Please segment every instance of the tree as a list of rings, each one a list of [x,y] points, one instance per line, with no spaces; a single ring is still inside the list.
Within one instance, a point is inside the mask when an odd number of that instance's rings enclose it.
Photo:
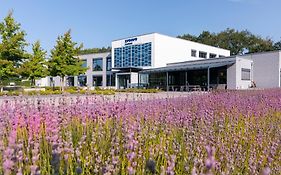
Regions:
[[[32,50],[33,52],[28,58],[21,66],[19,70],[20,75],[27,78],[31,80],[31,85],[34,86],[35,84],[35,80],[39,78],[41,78],[47,76],[46,56],[47,52],[42,49],[40,43],[40,41],[36,41],[32,46]]]
[[[1,85],[3,84],[3,80],[8,79],[10,76],[14,75],[14,71],[13,64],[11,61],[5,60],[0,59],[0,92],[2,92],[2,88]]]
[[[277,50],[281,50],[281,40],[277,42],[274,44],[274,49]]]
[[[87,69],[82,67],[83,62],[78,58],[78,52],[81,50],[82,46],[76,47],[77,43],[72,41],[71,32],[69,29],[63,36],[59,36],[57,39],[56,44],[54,48],[51,52],[51,58],[48,63],[48,69],[51,76],[60,76],[61,84],[61,90],[64,91],[64,87],[65,79],[66,76],[74,76],[85,73]]]
[[[238,31],[238,30],[227,28],[227,29],[218,33],[211,33],[208,31],[203,31],[199,36],[195,36],[188,34],[183,35],[178,37],[183,39],[187,39],[193,41],[213,46],[230,50],[231,54],[232,55],[236,55],[248,53],[258,52],[269,51],[274,50],[273,42],[271,39],[267,38],[265,39],[259,36],[253,34],[247,30]]]
[[[90,54],[99,53],[110,52],[111,51],[111,47],[106,47],[108,48],[103,47],[101,48],[92,48],[80,50],[78,54],[81,55]]]
[[[20,27],[20,23],[17,23],[13,17],[13,13],[9,12],[2,23],[0,23],[0,33],[1,37],[0,50],[0,59],[3,60],[10,61],[12,62],[14,67],[17,68],[19,67],[23,59],[25,59],[27,55],[24,49],[28,44],[26,43],[25,38],[26,34]]]

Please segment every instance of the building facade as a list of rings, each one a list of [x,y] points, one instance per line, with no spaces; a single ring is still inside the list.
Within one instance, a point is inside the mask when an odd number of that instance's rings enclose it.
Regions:
[[[194,42],[155,33],[148,34],[137,36],[116,40],[112,42],[112,52],[113,68],[116,72],[116,88],[125,88],[136,87],[139,81],[138,72],[142,70],[154,68],[165,67],[169,63],[173,63],[187,61],[202,60],[206,59],[213,58],[225,57],[230,56],[230,52],[231,51]]]
[[[281,87],[281,51],[270,51],[272,52],[268,52],[249,54],[241,56],[244,58],[247,58],[253,60],[253,80],[258,88],[277,88]]]
[[[223,49],[194,42],[168,36],[156,33],[151,33],[112,41],[112,52],[95,54],[81,55],[79,57],[83,62],[83,66],[88,68],[85,74],[77,76],[72,76],[66,77],[66,86],[94,87],[123,89],[128,88],[159,88],[165,90],[182,90],[199,89],[198,87],[205,90],[214,89],[247,89],[251,87],[264,88],[274,88],[281,87],[281,51],[268,52],[234,56],[230,56],[230,51]],[[60,82],[59,77],[46,77],[35,83],[39,86],[60,86]]]

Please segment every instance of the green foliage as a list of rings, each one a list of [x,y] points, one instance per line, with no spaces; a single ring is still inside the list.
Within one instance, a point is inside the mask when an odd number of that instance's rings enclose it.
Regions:
[[[274,44],[274,48],[277,50],[281,50],[281,40],[279,41]]]
[[[80,50],[78,53],[80,55],[92,54],[97,53],[111,52],[111,47],[106,47],[108,48],[103,47],[101,48],[92,48]]]
[[[19,67],[19,66],[23,59],[25,59],[27,55],[24,49],[24,47],[28,45],[25,40],[26,33],[20,28],[21,25],[15,21],[13,17],[13,13],[9,12],[2,23],[0,23],[0,31],[1,39],[2,43],[0,43],[0,59],[3,60],[11,61],[13,64],[13,66]]]
[[[51,60],[49,60],[48,65],[49,72],[51,76],[60,76],[62,80],[62,84],[64,84],[64,80],[65,76],[74,76],[85,73],[87,69],[82,67],[83,62],[77,57],[79,51],[82,47],[81,45],[77,48],[77,43],[73,42],[72,39],[71,35],[71,31],[69,29],[63,36],[59,36],[56,42],[57,42],[55,47],[54,48],[51,52]],[[63,91],[63,86],[62,89]]]
[[[227,28],[227,29],[218,33],[211,33],[208,31],[204,31],[198,36],[187,34],[177,37],[184,39],[209,45],[215,46],[221,48],[227,49],[231,51],[231,55],[235,55],[249,53],[259,52],[270,51],[278,49],[278,43],[274,44],[274,43],[271,39],[267,38],[263,38],[259,36],[252,34],[250,31],[246,30],[239,31],[234,29]]]
[[[14,71],[13,62],[6,60],[0,58],[0,84],[2,84],[2,81],[9,78],[10,76],[14,75]]]
[[[46,61],[46,56],[47,52],[42,49],[39,41],[36,41],[32,46],[33,54],[29,56],[27,60],[22,64],[19,72],[23,77],[30,79],[33,86],[35,85],[35,79],[42,78],[46,76],[47,76],[47,70]]]

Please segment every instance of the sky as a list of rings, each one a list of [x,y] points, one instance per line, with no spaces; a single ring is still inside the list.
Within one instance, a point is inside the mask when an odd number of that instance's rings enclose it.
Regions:
[[[234,28],[240,30],[247,29],[253,33],[264,37],[268,37],[276,41],[281,39],[281,12],[281,0],[79,0],[0,0],[0,21],[2,22],[5,16],[12,10],[16,21],[20,23],[22,28],[27,34],[26,38],[29,43],[33,43],[39,39],[43,48],[49,51],[54,47],[57,37],[63,34],[69,29],[71,29],[73,40],[78,43],[83,43],[84,48],[103,47],[110,46],[112,40],[148,33],[155,32],[172,36],[176,36],[189,33],[195,35],[200,34],[203,30],[207,30],[211,32],[219,32],[228,28]]]

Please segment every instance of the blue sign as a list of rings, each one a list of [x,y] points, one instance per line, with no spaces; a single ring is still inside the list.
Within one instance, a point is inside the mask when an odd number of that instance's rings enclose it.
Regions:
[[[130,44],[135,41],[137,41],[137,38],[130,38],[132,39],[127,39],[125,40],[125,44]]]

